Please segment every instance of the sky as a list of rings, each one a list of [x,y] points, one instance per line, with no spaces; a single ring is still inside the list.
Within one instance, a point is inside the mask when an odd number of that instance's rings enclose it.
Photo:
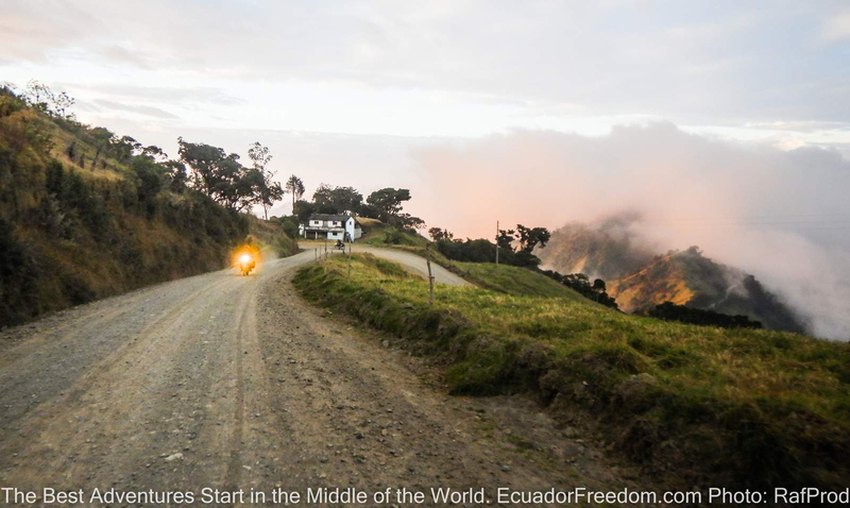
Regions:
[[[850,189],[850,3],[838,1],[662,1],[640,0],[562,1],[222,1],[4,1],[0,22],[0,80],[22,87],[33,78],[78,99],[73,111],[84,124],[100,125],[176,154],[176,137],[213,144],[246,157],[249,144],[258,140],[272,149],[272,167],[282,181],[291,173],[303,178],[309,195],[321,183],[353,186],[365,194],[382,187],[410,187],[414,198],[406,208],[432,226],[446,227],[461,237],[491,236],[495,221],[558,227],[572,220],[590,221],[625,210],[639,211],[645,219],[640,230],[664,249],[699,244],[710,257],[745,268],[765,280],[809,315],[819,335],[850,339],[850,206],[844,196]],[[272,213],[289,213],[287,198]],[[829,273],[829,288],[816,281]]]

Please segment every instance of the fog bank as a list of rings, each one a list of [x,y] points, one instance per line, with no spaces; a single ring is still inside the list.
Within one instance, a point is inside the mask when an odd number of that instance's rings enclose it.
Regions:
[[[557,228],[570,221],[592,221],[628,210],[642,218],[631,227],[643,240],[663,250],[699,245],[708,257],[750,271],[810,320],[815,336],[850,340],[850,170],[850,163],[837,152],[814,147],[783,151],[770,146],[723,141],[683,132],[672,124],[660,123],[647,126],[618,127],[604,138],[540,131],[522,131],[472,140],[457,140],[421,148],[413,154],[423,183],[413,204],[431,226],[446,227],[460,237],[493,237],[497,218],[505,227],[519,223]]]

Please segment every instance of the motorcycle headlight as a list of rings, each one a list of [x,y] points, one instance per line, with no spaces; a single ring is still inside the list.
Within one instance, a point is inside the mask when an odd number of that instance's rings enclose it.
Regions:
[[[252,261],[252,257],[248,254],[242,254],[239,259],[240,263],[243,264],[247,264],[251,262]]]

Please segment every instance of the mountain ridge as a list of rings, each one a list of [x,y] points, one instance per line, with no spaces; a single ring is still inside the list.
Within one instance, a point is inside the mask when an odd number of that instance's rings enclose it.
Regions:
[[[630,226],[640,218],[633,215],[620,215],[595,224],[570,223],[554,232],[547,246],[536,251],[544,265],[562,273],[582,272],[606,280],[609,294],[615,298],[622,311],[645,315],[656,306],[666,302],[733,315],[744,315],[763,324],[766,328],[804,333],[808,325],[784,302],[753,276],[738,268],[719,263],[707,257],[695,246],[682,250],[673,250],[663,254],[655,253],[649,244],[640,240]]]

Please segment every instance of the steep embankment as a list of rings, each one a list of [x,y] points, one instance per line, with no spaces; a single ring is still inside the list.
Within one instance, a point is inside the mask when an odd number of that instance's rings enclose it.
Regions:
[[[200,193],[174,183],[165,165],[148,156],[134,155],[128,143],[102,128],[91,128],[43,113],[4,90],[0,94],[0,275],[0,326],[15,324],[48,312],[153,283],[225,267],[229,250],[250,231],[245,217],[227,210]]]
[[[626,315],[569,294],[540,296],[540,274],[515,272],[489,264],[475,275],[484,279],[494,274],[492,289],[440,286],[433,306],[428,304],[428,283],[387,261],[355,254],[349,276],[347,259],[340,255],[301,270],[294,282],[307,298],[395,335],[411,350],[436,357],[446,367],[445,380],[455,393],[489,394],[525,390],[533,391],[565,425],[584,427],[600,435],[610,449],[645,468],[661,486],[680,488],[721,484],[729,488],[756,488],[817,486],[842,489],[850,477],[848,427],[849,346],[782,332],[692,326]]]
[[[579,272],[604,279],[607,283],[608,293],[615,298],[620,309],[626,312],[645,313],[657,305],[668,301],[681,305],[733,315],[745,315],[771,329],[799,332],[805,331],[805,326],[792,310],[751,275],[739,269],[718,263],[706,257],[695,247],[662,255],[654,254],[651,248],[637,240],[628,227],[628,220],[613,219],[594,225],[570,224],[554,232],[547,246],[534,252],[542,259],[543,265],[562,273]]]

